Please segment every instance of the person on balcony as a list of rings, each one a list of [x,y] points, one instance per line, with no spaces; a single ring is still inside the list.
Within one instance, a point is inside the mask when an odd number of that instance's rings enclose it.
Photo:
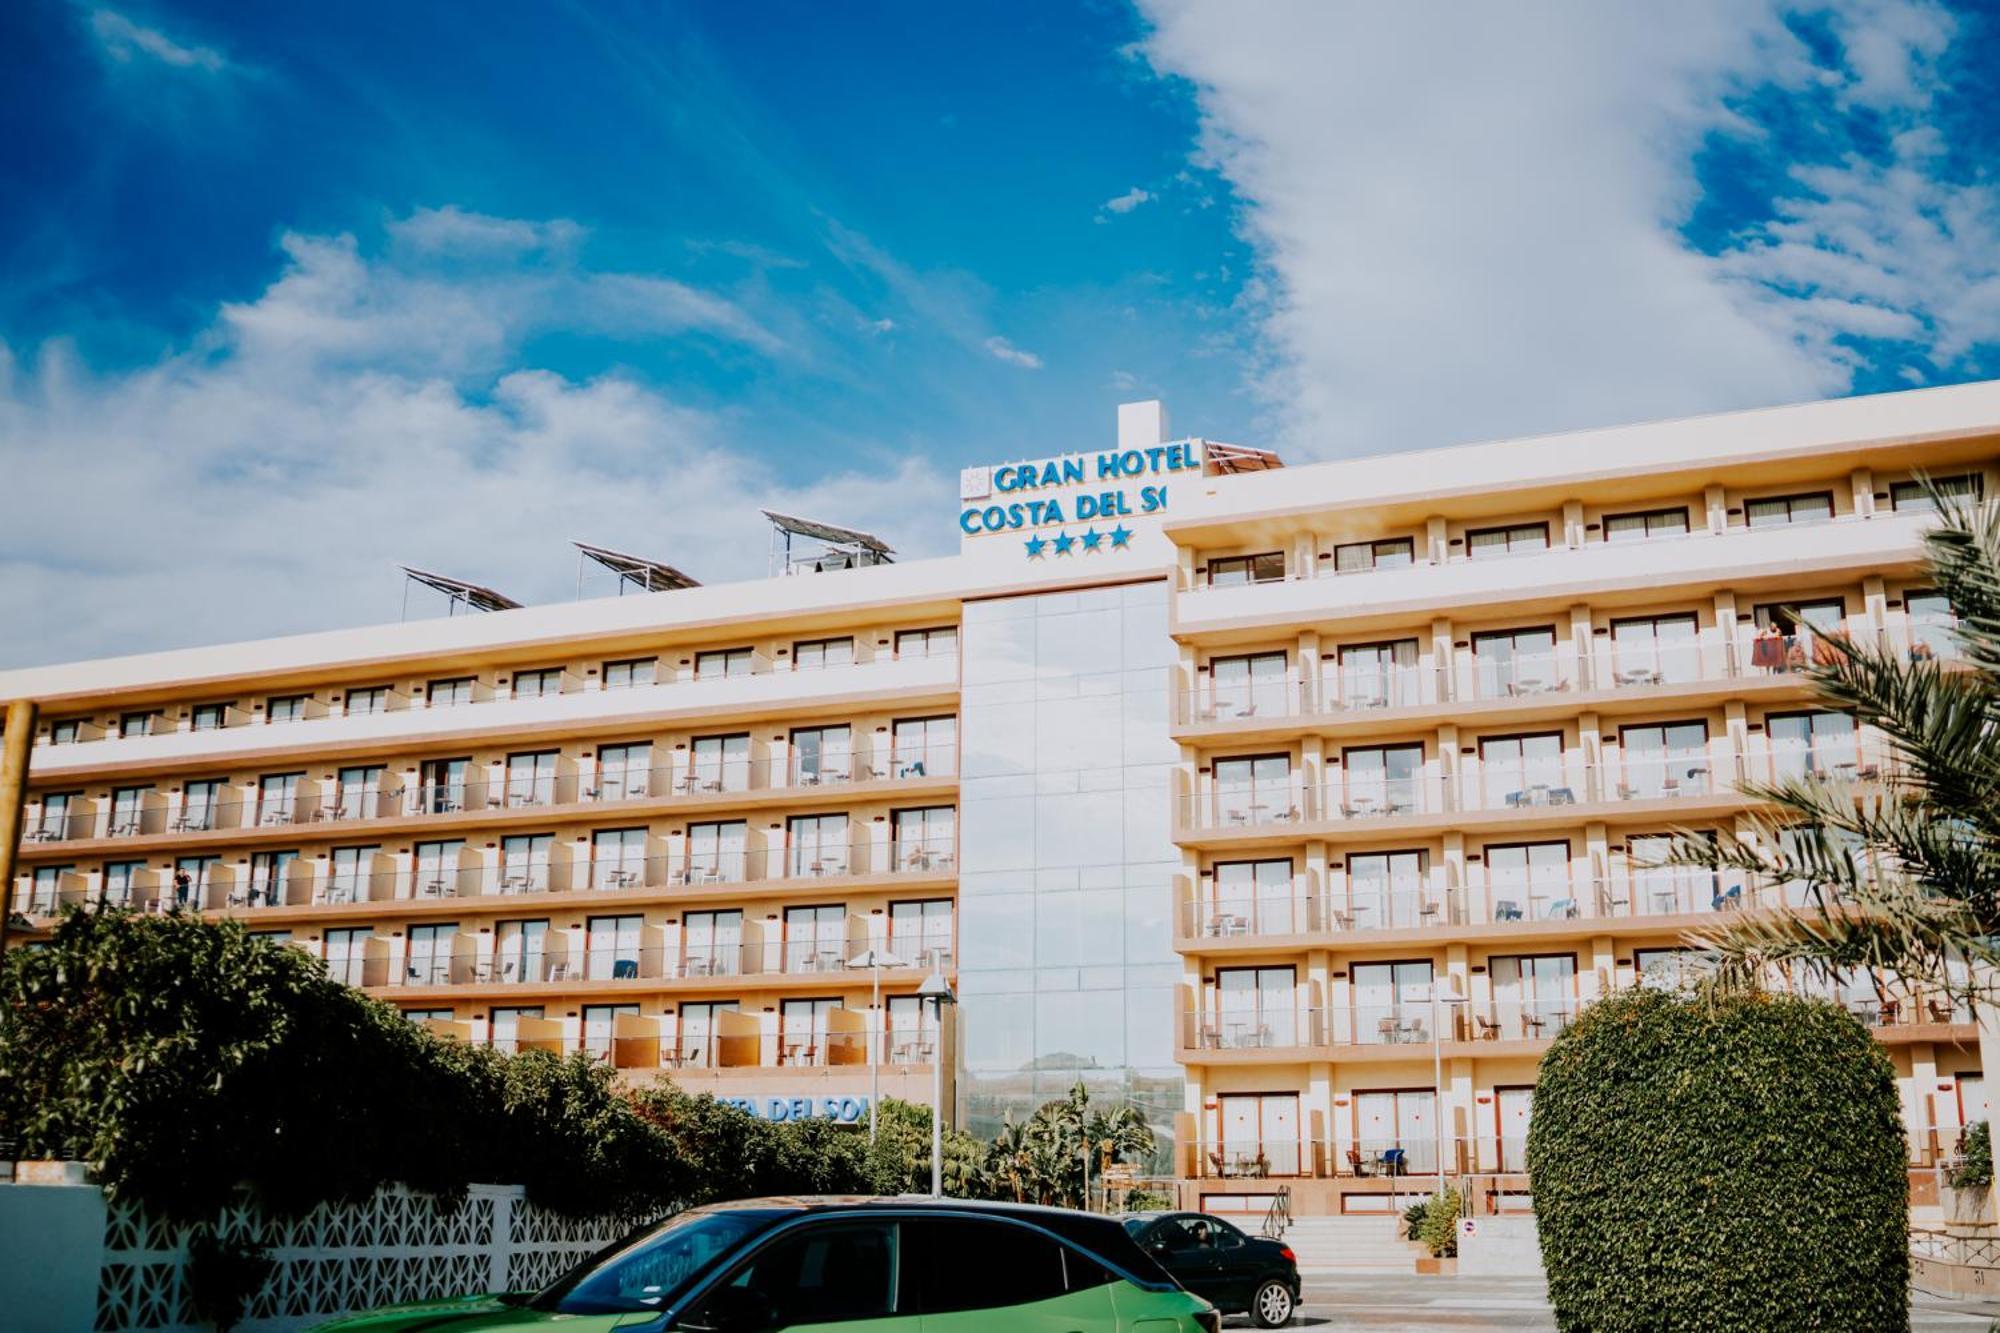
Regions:
[[[193,887],[193,879],[186,867],[177,867],[172,879],[176,907],[184,909],[189,905]]]

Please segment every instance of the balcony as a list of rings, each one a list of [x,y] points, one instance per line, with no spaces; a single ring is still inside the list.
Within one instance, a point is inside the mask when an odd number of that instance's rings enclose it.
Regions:
[[[870,701],[948,700],[958,692],[958,661],[954,652],[804,669],[756,658],[750,669],[655,684],[607,688],[566,675],[563,688],[526,697],[500,696],[432,705],[392,688],[353,705],[316,699],[304,716],[282,722],[238,714],[211,728],[193,729],[190,719],[160,719],[157,731],[126,737],[103,735],[101,727],[76,728],[74,740],[38,736],[33,768],[37,774],[216,759],[229,756],[325,749],[331,751],[425,739],[552,733],[599,724],[640,724],[703,716],[811,715]]]
[[[1189,635],[1318,624],[1331,618],[1335,607],[1340,618],[1404,614],[1426,617],[1451,610],[1521,601],[1524,589],[1551,603],[1585,600],[1612,591],[1724,586],[1768,575],[1798,577],[1807,571],[1840,578],[1917,566],[1926,517],[1893,513],[1771,528],[1733,528],[1724,533],[1613,543],[1597,541],[1499,558],[1465,558],[1398,568],[1338,572],[1325,567],[1298,571],[1284,580],[1237,586],[1184,587],[1176,593],[1173,610],[1176,633]]]

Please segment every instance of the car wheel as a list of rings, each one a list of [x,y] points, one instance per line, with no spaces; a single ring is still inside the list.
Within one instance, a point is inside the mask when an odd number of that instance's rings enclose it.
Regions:
[[[1285,1283],[1276,1279],[1268,1279],[1257,1288],[1251,1304],[1251,1314],[1256,1326],[1263,1328],[1277,1328],[1287,1325],[1293,1316],[1295,1305],[1293,1293]]]

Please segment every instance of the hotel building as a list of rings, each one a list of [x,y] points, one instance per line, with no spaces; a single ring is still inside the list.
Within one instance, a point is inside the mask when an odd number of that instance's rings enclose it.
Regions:
[[[1077,1081],[1147,1111],[1185,1204],[1256,1209],[1282,1186],[1298,1212],[1386,1211],[1436,1173],[1477,1177],[1482,1208],[1526,1207],[1523,1147],[1539,1053],[1595,997],[1680,977],[1686,930],[1784,901],[1797,887],[1650,866],[1669,831],[1737,828],[1755,809],[1738,782],[1809,772],[1867,787],[1891,762],[1876,738],[1815,701],[1798,671],[1829,633],[1949,658],[1953,617],[1922,576],[1923,475],[1985,495],[2000,483],[2000,384],[1981,384],[1291,468],[1264,451],[1171,436],[1158,403],[1121,407],[1116,444],[964,473],[957,556],[902,563],[862,534],[795,521],[770,578],[0,673],[0,698],[38,704],[13,907],[38,933],[62,904],[104,901],[232,915],[325,959],[331,973],[466,1041],[590,1053],[773,1113],[855,1116],[871,1094],[925,1101],[942,1059],[960,1120],[983,1134]],[[1898,1068],[1918,1197],[1962,1125],[1986,1115],[1979,1028],[1948,1000],[1861,975],[1818,987],[1871,1023]],[[935,971],[957,991],[943,1034],[915,991]]]

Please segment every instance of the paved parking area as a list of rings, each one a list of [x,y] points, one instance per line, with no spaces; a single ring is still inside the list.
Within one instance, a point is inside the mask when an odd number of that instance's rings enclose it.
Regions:
[[[1552,1330],[1556,1327],[1540,1280],[1466,1277],[1435,1278],[1401,1274],[1358,1274],[1332,1276],[1309,1273],[1306,1279],[1304,1305],[1295,1327],[1398,1330],[1407,1333],[1477,1333],[1484,1330]],[[1949,1301],[1919,1294],[1912,1302],[1912,1326],[1916,1333],[1985,1333],[2000,1317],[2000,1301]],[[1248,1319],[1230,1320],[1232,1327],[1250,1327]]]

